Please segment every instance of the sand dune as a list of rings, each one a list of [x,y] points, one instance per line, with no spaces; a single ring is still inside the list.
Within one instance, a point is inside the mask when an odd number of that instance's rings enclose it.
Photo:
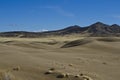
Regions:
[[[67,48],[77,46],[83,45],[89,43],[93,41],[91,38],[84,38],[86,39],[82,39],[71,41],[62,46],[61,48]]]
[[[29,38],[1,38],[0,41],[0,80],[119,80],[120,78],[119,73],[120,75],[120,43],[119,38],[108,38],[104,37],[104,38],[99,37],[99,38],[94,37],[90,38],[78,37],[58,37],[56,38],[33,38],[35,39]],[[47,72],[50,74],[45,74]]]
[[[107,38],[100,38],[96,39],[99,41],[110,42],[120,42],[120,39],[119,38],[115,38],[109,37]]]

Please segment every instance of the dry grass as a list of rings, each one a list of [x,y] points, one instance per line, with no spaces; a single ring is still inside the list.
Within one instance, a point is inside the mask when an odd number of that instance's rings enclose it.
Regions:
[[[15,77],[9,72],[0,72],[0,80],[15,80]]]

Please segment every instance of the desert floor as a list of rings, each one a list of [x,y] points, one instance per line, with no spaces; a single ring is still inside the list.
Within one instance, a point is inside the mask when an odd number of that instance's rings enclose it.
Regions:
[[[0,80],[119,80],[120,78],[120,38],[109,38],[101,37],[97,38],[93,37],[89,38],[83,37],[69,37],[65,36],[67,37],[60,37],[40,38],[0,38]],[[83,78],[83,76],[85,77],[86,76],[88,78]],[[58,76],[62,76],[63,77],[58,77]]]

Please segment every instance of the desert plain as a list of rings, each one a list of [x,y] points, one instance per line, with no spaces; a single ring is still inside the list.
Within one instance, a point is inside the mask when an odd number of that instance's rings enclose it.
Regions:
[[[118,37],[89,37],[69,36],[58,37],[56,36],[57,37],[37,38],[0,38],[0,80],[119,80],[120,78],[120,38]]]

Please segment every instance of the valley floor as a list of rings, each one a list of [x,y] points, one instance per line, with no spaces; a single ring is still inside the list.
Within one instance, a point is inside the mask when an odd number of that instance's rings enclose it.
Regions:
[[[4,38],[0,38],[0,80],[86,80],[78,77],[80,76],[77,75],[84,75],[90,77],[88,80],[119,80],[120,78],[120,38],[88,38],[80,37],[74,38],[66,37],[58,37],[52,38],[53,37],[49,38]],[[64,74],[62,73],[72,75],[69,77],[70,76],[63,78],[59,78],[58,75],[62,74]],[[78,45],[70,44],[72,41],[76,41],[76,40],[80,40],[81,41],[77,41]],[[63,45],[67,45],[69,43],[70,47],[62,48]],[[46,72],[50,72],[51,70],[51,73],[45,74]],[[85,42],[88,41],[87,43]]]

